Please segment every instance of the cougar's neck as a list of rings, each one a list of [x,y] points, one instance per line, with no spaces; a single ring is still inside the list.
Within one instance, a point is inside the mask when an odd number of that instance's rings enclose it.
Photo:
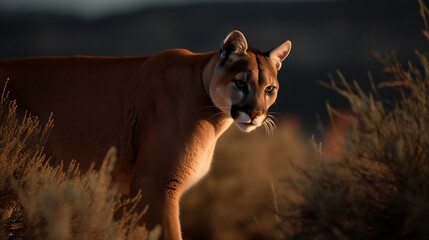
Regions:
[[[209,95],[210,97],[210,86],[213,74],[219,57],[217,53],[217,52],[210,54],[210,59],[208,59],[203,67],[202,76],[201,78],[204,91],[208,97]]]
[[[201,81],[203,90],[206,97],[206,104],[207,106],[203,112],[204,115],[206,115],[206,119],[215,127],[216,134],[218,137],[231,125],[233,121],[231,117],[222,115],[221,110],[216,107],[212,101],[210,95],[210,86],[211,82],[217,62],[219,58],[219,54],[217,51],[208,54],[209,58],[204,61],[205,63],[202,70],[201,77]]]

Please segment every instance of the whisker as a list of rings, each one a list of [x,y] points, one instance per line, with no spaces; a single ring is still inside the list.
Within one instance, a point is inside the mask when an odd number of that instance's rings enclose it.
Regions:
[[[275,125],[274,121],[270,118],[266,121],[272,126],[276,126]]]
[[[275,125],[276,125],[274,120],[278,120],[278,119],[271,115],[269,115],[269,118],[271,122]]]
[[[275,129],[274,125],[269,125],[272,127],[270,128],[271,132],[270,130],[271,135],[269,136],[274,136],[275,134]]]
[[[270,113],[270,114],[267,115],[267,117],[271,118],[277,121],[278,121],[278,119]]]
[[[273,119],[278,120],[277,117],[281,115],[281,113],[277,112],[268,112],[268,115],[272,117]]]
[[[272,136],[276,135],[275,134],[276,129],[276,125],[275,125],[274,121],[271,120],[271,122],[270,120],[271,124],[272,128],[271,127],[272,131]]]
[[[277,130],[277,127],[274,121],[273,122],[273,134],[274,136]]]
[[[266,122],[264,120],[263,124],[266,136],[268,136],[268,131]]]
[[[270,128],[267,122],[268,121],[264,121],[263,124],[265,128],[266,136],[270,136]]]
[[[264,122],[264,125],[266,125],[268,129],[268,134],[269,136],[273,136],[275,134],[277,127],[273,119],[270,118],[274,116],[268,115]]]
[[[212,114],[211,117],[215,118],[225,115],[223,112],[219,112]]]
[[[225,117],[228,117],[227,114],[226,114],[223,112],[219,112],[212,114],[210,117],[215,119],[218,120]]]
[[[269,137],[273,136],[273,132],[272,125],[268,123],[267,124],[269,131],[268,133],[270,134],[268,135]]]

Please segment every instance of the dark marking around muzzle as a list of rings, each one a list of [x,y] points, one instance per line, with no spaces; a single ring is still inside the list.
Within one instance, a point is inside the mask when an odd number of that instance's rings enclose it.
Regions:
[[[232,105],[231,110],[231,117],[234,119],[238,117],[238,115],[239,107],[236,105]]]

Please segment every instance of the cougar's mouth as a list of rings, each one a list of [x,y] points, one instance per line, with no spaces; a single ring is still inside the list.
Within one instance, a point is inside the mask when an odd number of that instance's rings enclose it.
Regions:
[[[249,132],[257,128],[260,124],[259,125],[257,121],[251,119],[249,115],[243,111],[239,110],[237,106],[233,105],[231,108],[231,116],[233,119],[235,124],[240,130],[245,132]]]

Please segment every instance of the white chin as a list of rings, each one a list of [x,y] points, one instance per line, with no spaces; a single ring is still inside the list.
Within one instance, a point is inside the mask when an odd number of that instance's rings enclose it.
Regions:
[[[249,123],[241,123],[234,121],[234,122],[239,129],[244,132],[248,132],[252,131],[257,128],[257,126],[253,124]]]

